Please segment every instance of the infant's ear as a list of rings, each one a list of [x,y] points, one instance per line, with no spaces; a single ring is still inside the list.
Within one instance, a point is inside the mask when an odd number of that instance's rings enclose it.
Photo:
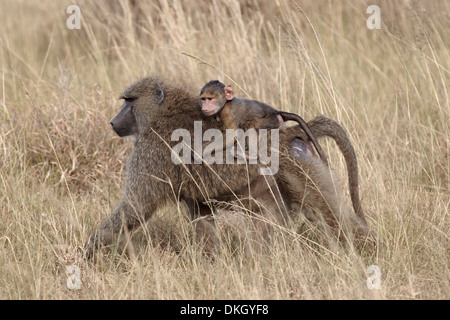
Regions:
[[[234,96],[232,87],[233,86],[229,85],[225,87],[224,90],[226,100],[232,100]]]

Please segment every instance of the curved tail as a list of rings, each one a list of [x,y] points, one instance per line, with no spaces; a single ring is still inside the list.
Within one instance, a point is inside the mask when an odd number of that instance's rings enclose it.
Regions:
[[[320,115],[308,122],[308,125],[315,137],[319,138],[325,136],[331,137],[335,141],[345,158],[348,175],[349,188],[351,199],[355,213],[361,219],[365,226],[368,226],[362,207],[360,200],[359,193],[358,170],[358,165],[355,151],[344,128],[337,122],[322,115]]]

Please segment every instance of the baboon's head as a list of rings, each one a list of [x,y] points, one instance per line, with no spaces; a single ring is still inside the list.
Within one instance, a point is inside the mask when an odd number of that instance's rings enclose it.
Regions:
[[[165,98],[164,92],[158,80],[154,78],[144,78],[136,82],[129,87],[120,95],[120,99],[124,100],[122,107],[118,114],[110,120],[110,123],[117,134],[122,137],[133,135],[136,138],[146,129],[152,116],[157,115]]]
[[[202,111],[204,115],[208,116],[212,116],[220,112],[225,105],[227,101],[232,100],[234,96],[233,91],[231,85],[226,86],[226,85],[217,80],[213,80],[204,85],[201,90],[199,97],[202,102]]]

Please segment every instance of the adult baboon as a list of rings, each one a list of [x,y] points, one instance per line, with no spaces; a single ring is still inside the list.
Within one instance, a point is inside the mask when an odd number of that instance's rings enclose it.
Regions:
[[[201,121],[205,119],[201,111],[198,97],[181,87],[174,86],[157,78],[145,78],[136,82],[123,92],[121,96],[125,101],[121,111],[111,121],[112,128],[121,136],[133,135],[136,139],[135,146],[128,160],[122,199],[109,217],[105,220],[91,237],[86,245],[86,253],[89,258],[96,247],[113,243],[118,235],[125,230],[133,230],[149,219],[156,209],[174,198],[174,194],[178,199],[198,204],[201,210],[190,209],[193,215],[208,213],[208,207],[202,204],[206,200],[227,194],[232,194],[237,190],[244,189],[248,182],[254,180],[259,174],[259,165],[193,164],[173,164],[171,157],[171,149],[177,142],[171,141],[172,133],[176,130],[182,128],[194,134],[194,121]],[[202,122],[203,130],[218,127],[218,122],[213,119]],[[202,228],[203,220],[199,226],[200,231],[209,227]]]
[[[187,163],[177,165],[172,162],[171,149],[176,143],[172,141],[171,136],[174,131],[182,128],[194,134],[194,121],[203,121],[203,130],[220,126],[214,119],[206,119],[201,111],[198,97],[181,87],[172,85],[160,79],[152,77],[138,80],[122,93],[121,98],[125,100],[122,110],[110,122],[114,129],[120,136],[134,135],[136,139],[135,146],[128,160],[122,199],[112,213],[91,236],[85,247],[87,257],[91,257],[94,250],[102,245],[112,244],[122,232],[132,230],[144,224],[158,208],[174,198],[186,201],[193,216],[206,215],[212,210],[202,203],[207,200],[226,196],[240,196],[258,189],[265,190],[259,185],[261,178],[258,165],[203,164]],[[342,199],[335,195],[335,188],[327,173],[329,169],[317,158],[309,156],[290,158],[289,151],[281,156],[282,166],[274,178],[280,185],[279,189],[288,209],[296,208],[303,203],[299,198],[302,191],[315,197],[306,196],[305,206],[322,212],[332,227],[339,229],[338,223],[348,215],[342,215]],[[293,136],[282,134],[281,145],[282,150],[290,150],[293,137],[302,137],[302,132],[294,127],[288,130]],[[212,223],[205,219],[200,219],[196,230],[206,238],[210,237]]]

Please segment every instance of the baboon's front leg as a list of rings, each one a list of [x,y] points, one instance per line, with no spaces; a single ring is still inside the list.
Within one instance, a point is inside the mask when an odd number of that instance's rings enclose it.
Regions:
[[[85,246],[85,255],[87,259],[91,259],[97,249],[111,245],[117,242],[121,234],[125,232],[130,232],[134,230],[145,223],[154,211],[155,209],[152,205],[148,205],[145,209],[134,207],[129,200],[122,198],[118,206],[113,211],[109,217],[105,219],[95,232],[91,236]]]

